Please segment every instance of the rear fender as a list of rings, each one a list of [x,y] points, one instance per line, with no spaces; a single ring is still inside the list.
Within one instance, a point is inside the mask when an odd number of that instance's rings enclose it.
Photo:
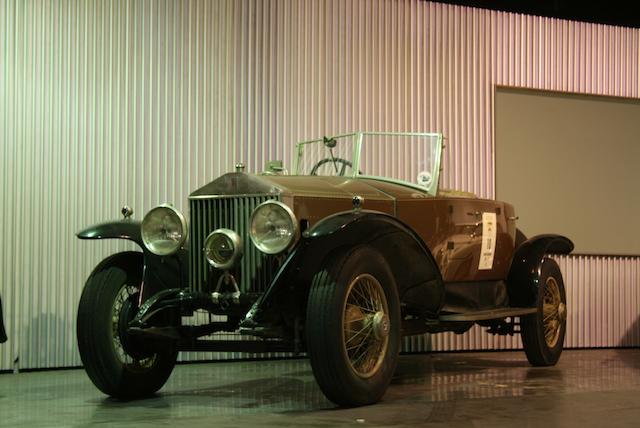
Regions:
[[[381,253],[388,263],[394,275],[404,313],[413,313],[423,315],[437,313],[444,302],[444,287],[438,267],[431,253],[418,235],[408,226],[391,216],[377,212],[360,210],[339,213],[326,218],[304,233],[295,249],[289,256],[263,296],[256,303],[247,317],[259,322],[263,321],[259,314],[271,313],[276,314],[282,310],[282,305],[291,308],[293,304],[299,315],[304,314],[310,286],[313,277],[321,268],[326,260],[337,256],[358,245],[369,245]]]
[[[117,264],[124,268],[131,269],[142,268],[142,290],[141,303],[161,290],[172,288],[186,288],[188,283],[188,251],[181,247],[177,252],[169,256],[158,256],[147,250],[143,243],[141,235],[141,222],[126,220],[122,220],[94,225],[77,233],[77,237],[84,240],[107,239],[121,239],[133,241],[141,248],[142,252],[124,252],[116,254],[105,259],[94,269],[94,273],[111,265]]]
[[[519,307],[534,307],[537,303],[537,297],[540,275],[540,268],[545,255],[550,254],[569,254],[574,248],[572,241],[565,237],[560,235],[546,234],[548,235],[537,235],[525,241],[516,249],[508,275],[507,284],[510,306]]]

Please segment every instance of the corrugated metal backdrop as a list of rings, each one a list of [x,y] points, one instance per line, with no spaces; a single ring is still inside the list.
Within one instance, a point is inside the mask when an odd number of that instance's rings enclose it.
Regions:
[[[83,281],[97,262],[110,253],[129,246],[116,242],[79,242],[72,235],[85,225],[116,217],[124,202],[134,207],[138,218],[155,204],[168,200],[185,210],[188,192],[231,168],[236,161],[245,160],[249,171],[260,170],[265,159],[282,158],[290,165],[294,141],[353,130],[440,131],[446,136],[443,185],[467,190],[486,197],[494,196],[493,99],[495,85],[503,85],[639,98],[640,30],[570,22],[415,1],[301,1],[297,0],[137,1],[3,0],[0,5],[0,235],[2,243],[0,283],[10,341],[0,347],[0,369],[72,366],[80,364],[75,341],[75,313]],[[571,256],[559,259],[567,282],[570,316],[568,347],[640,346],[637,322],[639,315],[639,258]],[[463,336],[443,335],[409,341],[408,350],[519,347],[518,339],[495,339],[476,331]]]

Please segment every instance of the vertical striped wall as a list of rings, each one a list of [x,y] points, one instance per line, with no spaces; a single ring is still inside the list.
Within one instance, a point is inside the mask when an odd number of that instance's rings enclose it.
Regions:
[[[5,0],[0,3],[0,288],[10,340],[0,347],[0,369],[73,366],[80,364],[75,341],[75,315],[83,281],[97,262],[110,253],[132,247],[120,242],[79,242],[73,233],[89,224],[117,217],[122,204],[132,205],[138,218],[155,204],[168,201],[185,210],[188,192],[231,168],[235,161],[245,161],[249,171],[259,171],[266,159],[283,158],[290,167],[294,141],[353,130],[440,131],[446,136],[443,181],[445,186],[467,190],[486,197],[494,196],[493,99],[495,85],[502,85],[639,98],[640,30],[532,17],[418,1],[328,0],[107,1],[33,0]],[[636,324],[640,314],[639,259],[571,256],[558,259],[566,276],[571,313],[567,346],[640,346]],[[475,331],[462,336],[444,335],[407,340],[407,350],[518,347],[518,339],[493,338]]]

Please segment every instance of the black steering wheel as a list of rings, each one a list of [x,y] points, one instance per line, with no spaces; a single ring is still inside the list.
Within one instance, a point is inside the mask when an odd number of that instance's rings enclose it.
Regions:
[[[346,159],[333,157],[335,158],[326,158],[322,159],[315,164],[312,169],[309,175],[317,175],[318,169],[323,165],[327,163],[331,163],[335,169],[336,176],[344,176],[347,167],[353,167],[352,163]],[[342,165],[338,171],[338,164]]]

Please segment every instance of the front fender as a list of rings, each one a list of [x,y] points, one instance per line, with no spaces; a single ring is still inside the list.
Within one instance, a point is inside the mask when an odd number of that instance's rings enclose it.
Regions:
[[[265,293],[256,303],[247,316],[247,323],[264,321],[263,315],[271,314],[275,315],[289,307],[295,307],[300,315],[304,314],[310,285],[313,277],[321,268],[327,257],[335,255],[359,245],[370,245],[385,257],[395,277],[404,312],[424,314],[437,314],[444,301],[444,287],[438,267],[431,253],[422,240],[411,228],[395,218],[386,214],[370,211],[359,210],[339,213],[326,218],[304,233],[295,249],[291,252]]]
[[[510,306],[519,307],[531,307],[536,306],[541,264],[546,254],[569,254],[574,248],[572,241],[565,237],[560,235],[546,234],[548,235],[537,235],[525,241],[516,249],[507,279],[507,284]]]
[[[107,222],[93,225],[77,233],[76,236],[80,239],[86,240],[95,239],[123,239],[130,240],[136,243],[144,250],[145,250],[141,235],[141,222],[129,220],[121,220],[117,221]]]
[[[147,250],[143,243],[141,235],[141,221],[121,220],[94,225],[77,233],[77,237],[84,240],[107,239],[123,239],[135,242],[143,250],[143,275],[142,302],[161,290],[171,288],[186,288],[188,284],[188,252],[185,248],[181,248],[174,254],[167,256],[158,256]]]

